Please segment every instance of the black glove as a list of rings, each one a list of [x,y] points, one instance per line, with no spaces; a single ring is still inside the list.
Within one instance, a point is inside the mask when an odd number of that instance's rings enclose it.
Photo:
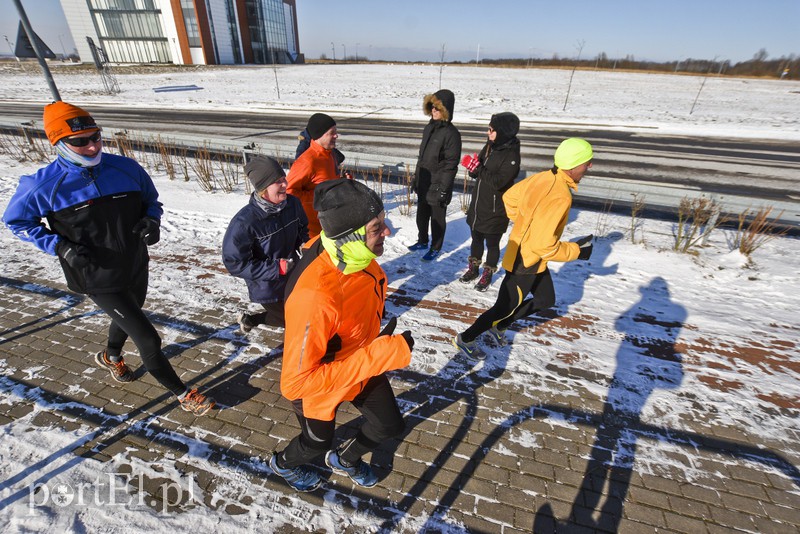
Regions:
[[[580,239],[575,242],[580,246],[578,259],[583,260],[588,260],[592,254],[593,248],[592,240],[594,235],[590,235]]]
[[[414,340],[409,330],[407,330],[403,332],[402,331],[401,335],[404,339],[406,342],[408,346],[410,351],[413,350],[414,342]]]
[[[58,256],[68,263],[67,264],[76,269],[80,269],[86,267],[91,261],[90,249],[84,245],[75,243],[66,239],[61,239],[56,246],[56,252]]]
[[[151,217],[144,217],[133,227],[132,232],[140,237],[148,246],[156,244],[160,239],[160,225],[159,221]]]
[[[417,193],[418,189],[418,184],[416,178],[414,179],[412,179],[410,183],[410,189],[411,193]]]
[[[384,327],[379,334],[379,336],[392,335],[396,327],[397,323],[397,317],[392,317],[387,323]]]
[[[440,192],[438,202],[440,207],[447,207],[449,201],[447,192]]]

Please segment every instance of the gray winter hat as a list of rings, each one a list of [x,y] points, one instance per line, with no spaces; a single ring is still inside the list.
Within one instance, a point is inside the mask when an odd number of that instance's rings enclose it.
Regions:
[[[282,167],[275,159],[264,156],[255,156],[244,166],[244,170],[247,177],[250,181],[255,192],[260,192],[286,175]]]
[[[327,237],[331,239],[337,239],[357,230],[384,211],[384,206],[378,194],[368,187],[354,180],[348,179],[336,179],[323,182],[315,187],[313,207],[318,213],[320,224]]]

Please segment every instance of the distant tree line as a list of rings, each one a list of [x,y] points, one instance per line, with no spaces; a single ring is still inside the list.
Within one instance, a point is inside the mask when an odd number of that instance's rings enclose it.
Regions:
[[[735,76],[749,76],[791,79],[800,79],[800,57],[794,54],[776,59],[769,59],[766,49],[761,49],[752,59],[732,64],[729,60],[714,60],[689,58],[678,61],[660,62],[636,60],[631,54],[620,59],[609,58],[606,53],[601,53],[594,58],[577,60],[555,56],[549,59],[536,58],[518,59],[481,59],[480,64],[499,66],[526,67],[576,67],[589,69],[628,70],[635,70],[665,72],[678,72],[696,74],[711,74]],[[451,63],[476,64],[475,59],[468,62],[453,62]]]

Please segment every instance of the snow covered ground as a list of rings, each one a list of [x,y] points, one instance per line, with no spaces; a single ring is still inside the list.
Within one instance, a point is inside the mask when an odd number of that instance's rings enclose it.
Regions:
[[[672,223],[646,220],[631,239],[629,217],[575,209],[563,237],[570,240],[591,233],[598,237],[591,261],[552,265],[558,298],[557,318],[542,326],[526,321],[514,335],[509,352],[491,351],[485,365],[506,369],[497,382],[529,391],[532,399],[552,380],[605,399],[611,382],[630,383],[632,389],[616,388],[610,402],[623,411],[636,411],[643,422],[683,431],[699,420],[786,443],[798,434],[800,383],[797,366],[800,296],[797,267],[800,239],[780,238],[767,242],[748,259],[731,248],[732,233],[717,229],[695,255],[673,252]],[[712,78],[707,81],[693,114],[688,113],[702,79],[693,77],[577,71],[567,113],[561,112],[570,71],[446,67],[441,84],[457,93],[456,118],[486,122],[490,113],[512,109],[528,122],[573,122],[612,125],[621,129],[653,128],[666,133],[800,139],[800,83]],[[251,109],[324,110],[339,114],[373,112],[387,116],[417,116],[423,93],[438,89],[438,66],[310,66],[278,69],[282,100],[276,99],[272,68],[225,69],[120,77],[121,96],[101,96],[97,76],[56,74],[64,99],[76,103],[125,103],[216,108],[227,106]],[[238,531],[265,525],[278,526],[293,514],[310,511],[308,528],[331,532],[343,527],[332,508],[292,498],[289,505],[269,492],[250,490],[253,503],[245,516],[232,516],[198,506],[178,514],[161,514],[149,507],[115,507],[113,511],[90,505],[83,509],[53,506],[31,511],[28,498],[14,498],[36,481],[36,466],[47,465],[74,485],[84,481],[88,486],[121,463],[133,461],[123,453],[105,465],[93,460],[73,462],[73,455],[58,452],[92,436],[94,429],[86,425],[70,431],[32,425],[32,414],[0,428],[0,523],[20,531],[136,531],[169,532],[177,529]],[[236,310],[225,297],[245,294],[243,283],[220,273],[218,251],[228,220],[246,201],[243,185],[231,194],[203,192],[195,182],[170,181],[162,171],[152,171],[165,208],[161,241],[154,249],[150,293],[162,302],[191,311],[223,306],[233,316]],[[393,288],[436,302],[482,308],[493,304],[500,278],[487,293],[478,293],[456,281],[468,256],[469,234],[457,199],[451,204],[443,256],[432,266],[423,265],[405,249],[417,236],[412,216],[402,213],[402,193],[385,189],[384,198],[394,230],[381,260]],[[417,343],[410,369],[433,377],[445,370],[454,351],[441,341],[443,332],[463,329],[463,324],[439,310],[392,306],[402,329],[413,326]],[[4,277],[19,278],[18,265],[44,279],[62,280],[56,260],[20,242],[5,229],[0,232]],[[0,74],[2,99],[48,100],[46,88],[37,77],[8,72]],[[659,359],[658,381],[634,369],[637,339],[669,339],[673,356]],[[4,209],[20,175],[34,171],[38,165],[18,162],[0,153],[0,211]],[[658,446],[639,446],[635,460],[636,471],[657,471],[666,457]],[[0,403],[10,404],[33,394],[10,386],[0,377]],[[199,92],[153,93],[151,87],[194,83],[205,88]],[[165,475],[190,488],[175,469],[173,458],[155,462]],[[374,528],[375,518],[362,514],[347,519],[358,532]],[[563,374],[567,367],[580,367],[601,381]],[[237,482],[224,466],[209,463],[204,468]],[[172,258],[197,257],[200,265],[190,270]],[[427,518],[408,518],[404,528],[415,531]],[[203,440],[193,438],[190,444],[202,459]],[[534,443],[539,437],[520,432],[515,440]],[[690,478],[702,468],[682,466]],[[798,450],[781,451],[797,463]],[[3,375],[9,373],[5,360],[0,360]],[[52,409],[41,401],[35,411]],[[206,275],[199,291],[198,272]],[[36,373],[37,361],[27,370]]]
[[[575,71],[556,69],[500,69],[496,68],[398,64],[394,65],[328,65],[280,66],[276,69],[260,67],[182,69],[178,71],[128,73],[120,68],[117,78],[122,92],[113,96],[103,94],[102,80],[96,72],[55,66],[52,71],[63,100],[77,104],[143,106],[200,109],[278,110],[307,116],[309,112],[326,111],[338,117],[367,115],[384,118],[425,119],[421,111],[422,96],[444,87],[456,93],[455,122],[485,124],[493,112],[512,111],[522,119],[522,130],[544,124],[571,124],[678,134],[759,138],[800,139],[800,81],[707,77],[604,71]],[[7,65],[1,73],[0,99],[48,102],[53,100],[40,72],[29,67],[24,74]],[[203,89],[194,91],[154,92],[158,87],[196,85]]]

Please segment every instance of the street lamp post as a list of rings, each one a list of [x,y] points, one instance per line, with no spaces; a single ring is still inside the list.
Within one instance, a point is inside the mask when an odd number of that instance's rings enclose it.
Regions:
[[[343,42],[342,44],[343,50],[343,62],[345,62],[347,61],[346,52],[346,46]]]
[[[333,42],[331,42],[332,50],[333,60],[334,64],[336,62],[335,51],[335,46]]]
[[[359,60],[358,53],[358,47],[360,43],[356,43],[356,49],[355,58],[357,64]]]

